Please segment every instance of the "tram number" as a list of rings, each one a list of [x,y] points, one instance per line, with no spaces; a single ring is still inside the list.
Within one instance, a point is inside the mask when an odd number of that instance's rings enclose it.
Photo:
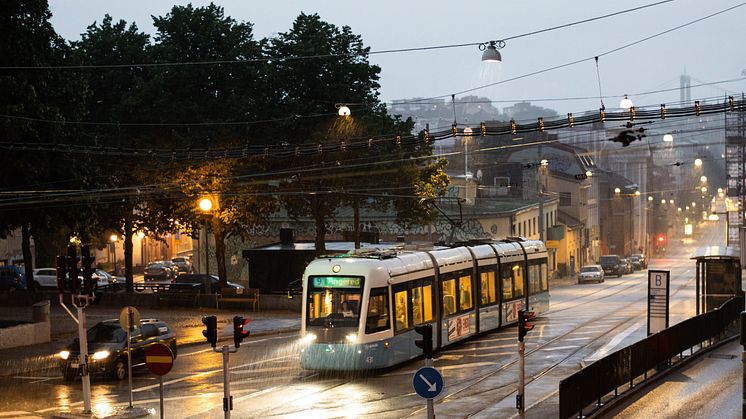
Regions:
[[[655,274],[655,285],[657,286],[661,286],[662,284],[662,275]]]

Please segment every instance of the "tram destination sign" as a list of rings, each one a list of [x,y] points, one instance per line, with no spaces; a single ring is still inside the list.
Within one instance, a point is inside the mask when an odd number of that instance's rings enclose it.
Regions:
[[[656,270],[648,270],[648,302],[647,306],[648,320],[648,335],[656,333],[668,328],[669,324],[669,295],[670,271]]]
[[[360,288],[363,280],[359,277],[326,276],[314,276],[313,279],[313,286],[317,288]]]

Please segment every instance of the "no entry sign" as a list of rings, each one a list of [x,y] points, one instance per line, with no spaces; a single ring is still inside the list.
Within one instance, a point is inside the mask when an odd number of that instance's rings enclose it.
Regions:
[[[163,344],[157,343],[146,351],[145,361],[148,368],[151,372],[157,375],[162,376],[168,373],[172,368],[174,358],[171,349],[167,346]]]

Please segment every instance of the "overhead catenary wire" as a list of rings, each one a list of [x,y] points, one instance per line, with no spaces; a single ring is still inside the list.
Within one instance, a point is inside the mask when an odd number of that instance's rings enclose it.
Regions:
[[[0,66],[0,70],[67,69],[125,68],[142,67],[189,66],[235,64],[243,64],[272,61],[287,61],[360,56],[360,54],[314,54],[316,55],[277,57],[270,57],[236,60],[223,60],[153,63],[105,64],[48,66]],[[675,1],[676,0],[664,0],[598,16],[516,35],[501,38],[502,41],[511,40],[556,30],[632,12]],[[373,55],[410,52],[477,46],[485,42],[470,42],[468,43],[448,44],[431,46],[368,51],[365,55]]]

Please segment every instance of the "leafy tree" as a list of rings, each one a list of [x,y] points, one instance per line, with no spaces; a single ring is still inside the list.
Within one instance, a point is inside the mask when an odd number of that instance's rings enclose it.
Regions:
[[[389,116],[378,98],[380,68],[368,62],[369,48],[365,47],[361,37],[346,26],[339,28],[322,20],[318,15],[300,14],[291,29],[265,42],[265,55],[272,60],[268,76],[283,113],[299,116],[279,125],[275,137],[298,150],[290,161],[282,161],[278,165],[289,165],[296,172],[282,181],[281,199],[290,216],[313,218],[316,229],[315,242],[317,253],[325,250],[326,222],[334,219],[336,209],[345,204],[352,205],[357,211],[360,207],[385,208],[390,205],[391,195],[403,187],[414,190],[417,183],[424,181],[418,170],[429,168],[428,161],[416,159],[432,153],[428,144],[413,142],[404,143],[395,140],[395,133],[409,134],[413,126],[412,119],[405,121]],[[346,117],[336,116],[335,104],[352,104],[353,115]],[[318,58],[298,60],[292,58],[311,55]],[[366,136],[376,137],[367,146]],[[308,144],[318,144],[317,150],[308,148]],[[410,205],[419,206],[418,200],[411,199]],[[396,208],[405,208],[404,200]],[[405,218],[413,217],[402,213]]]
[[[87,164],[89,176],[85,185],[91,190],[107,190],[113,193],[94,195],[89,204],[91,211],[83,241],[90,242],[113,231],[124,238],[124,259],[126,287],[129,292],[133,291],[132,240],[138,209],[146,204],[146,199],[130,186],[141,184],[159,174],[159,166],[143,164],[143,156],[124,156],[117,159],[89,157]],[[152,134],[136,126],[120,126],[119,122],[150,122],[152,116],[144,111],[142,91],[150,76],[144,67],[125,67],[111,68],[91,68],[84,74],[92,95],[88,103],[90,120],[97,123],[89,128],[84,139],[90,145],[114,147],[126,147],[130,149],[145,148],[152,140]],[[112,16],[106,15],[100,25],[95,23],[89,26],[79,42],[73,43],[77,60],[83,65],[122,65],[148,62],[149,36],[139,31],[134,23],[129,25],[123,20],[113,23]]]
[[[0,236],[4,237],[18,227],[22,232],[22,249],[27,278],[31,281],[33,264],[30,243],[33,236],[36,242],[43,242],[48,238],[49,226],[61,221],[74,225],[79,217],[71,207],[61,206],[53,199],[44,198],[41,190],[54,188],[67,189],[76,188],[81,167],[71,154],[38,151],[35,146],[39,144],[64,142],[74,136],[75,130],[64,125],[64,121],[77,119],[86,114],[82,104],[87,92],[82,81],[75,72],[46,68],[69,63],[70,51],[63,39],[56,34],[50,22],[51,14],[46,0],[10,0],[3,3],[0,19],[3,34],[0,40],[0,68],[0,88],[0,141],[22,143],[20,149],[0,153],[0,164],[4,168],[0,174],[0,189],[17,192],[18,201],[4,204],[0,211]],[[39,67],[31,69],[17,67]]]

